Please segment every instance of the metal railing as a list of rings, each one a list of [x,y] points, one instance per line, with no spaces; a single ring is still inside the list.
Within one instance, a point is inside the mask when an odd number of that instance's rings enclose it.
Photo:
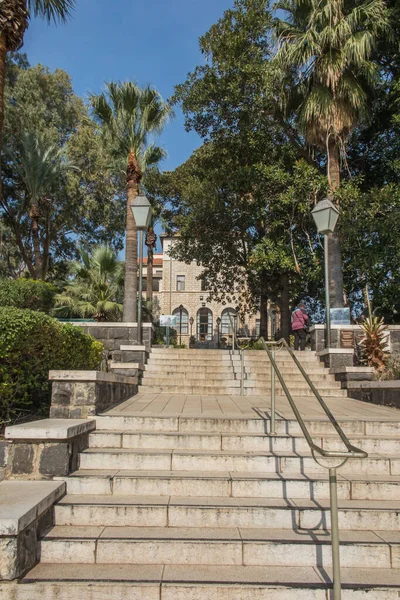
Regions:
[[[237,314],[233,318],[230,312],[228,312],[228,316],[230,321],[232,332],[232,355],[234,355],[237,347],[240,357],[240,395],[243,396],[244,394],[245,366],[244,365],[244,349],[239,346],[237,339]],[[234,369],[234,364],[232,359],[232,365]]]
[[[276,435],[276,398],[275,373],[278,378],[284,392],[294,413],[301,430],[310,448],[313,459],[321,466],[329,470],[330,505],[333,583],[333,600],[341,600],[340,544],[338,514],[337,477],[337,469],[344,465],[351,458],[365,458],[369,455],[364,451],[352,445],[345,434],[291,348],[284,339],[274,342],[266,342],[263,338],[259,338],[271,362],[271,435]],[[287,386],[275,359],[275,351],[276,347],[287,350],[315,396],[345,446],[346,450],[342,451],[335,451],[327,450],[314,443],[293,397]],[[317,459],[316,454],[323,458],[335,458],[340,459],[339,464],[332,467],[323,464]]]

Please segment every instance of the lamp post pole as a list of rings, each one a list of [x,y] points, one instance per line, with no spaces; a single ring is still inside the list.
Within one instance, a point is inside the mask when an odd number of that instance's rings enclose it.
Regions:
[[[180,340],[180,346],[182,343],[182,316],[183,310],[184,308],[182,304],[179,307],[180,322],[179,326]]]
[[[326,349],[331,347],[331,330],[330,307],[330,300],[329,277],[329,251],[328,236],[327,232],[324,236],[324,260],[325,282],[325,293],[326,315],[326,332],[325,337],[326,341],[325,345]]]
[[[220,348],[220,331],[221,319],[219,316],[216,320],[217,326],[217,346],[219,350]]]
[[[189,321],[190,323],[190,337],[192,337],[192,332],[194,320],[193,316],[192,318],[191,316]]]
[[[152,214],[152,208],[146,196],[137,196],[130,205],[137,229],[139,232],[139,275],[138,298],[137,338],[138,344],[142,344],[142,304],[143,282],[143,233],[149,226]]]
[[[331,348],[331,330],[330,307],[329,273],[329,252],[328,235],[334,231],[336,226],[339,215],[339,211],[330,200],[326,198],[318,203],[313,210],[312,214],[319,233],[324,235],[324,261],[325,283],[326,324],[325,341],[325,348]]]
[[[142,344],[142,304],[143,282],[143,231],[141,228],[139,231],[139,276],[138,299],[138,316],[137,321],[138,333],[137,337],[139,346]]]

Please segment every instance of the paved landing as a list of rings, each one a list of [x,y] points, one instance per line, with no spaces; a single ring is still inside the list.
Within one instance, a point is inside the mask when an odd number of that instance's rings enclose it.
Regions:
[[[248,396],[214,395],[146,394],[140,393],[111,410],[106,414],[120,416],[176,416],[243,417],[253,417],[257,416],[255,409],[263,410],[269,418],[271,409],[271,402],[269,397],[255,395]],[[349,398],[324,398],[326,403],[337,419],[352,420],[372,420],[400,422],[400,409],[374,405]],[[303,397],[294,398],[303,418],[310,419],[327,418],[323,410],[316,399]],[[276,400],[277,417],[281,419],[291,419],[295,418],[288,401],[286,397],[278,396]]]

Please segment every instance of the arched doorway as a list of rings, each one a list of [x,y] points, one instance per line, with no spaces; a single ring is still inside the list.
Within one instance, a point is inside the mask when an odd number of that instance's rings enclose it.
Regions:
[[[199,341],[211,341],[213,338],[213,315],[211,310],[207,308],[202,308],[198,310],[197,317],[197,337]]]
[[[188,335],[188,311],[184,308],[183,307],[181,312],[180,308],[176,308],[173,312],[173,315],[177,317],[177,324],[176,328],[178,336],[181,335]],[[182,315],[182,321],[181,319],[180,321],[181,317]]]
[[[221,334],[224,335],[231,335],[232,333],[232,327],[230,318],[230,316],[233,322],[233,316],[236,315],[236,311],[232,308],[228,307],[230,308],[226,308],[222,311],[221,318]]]

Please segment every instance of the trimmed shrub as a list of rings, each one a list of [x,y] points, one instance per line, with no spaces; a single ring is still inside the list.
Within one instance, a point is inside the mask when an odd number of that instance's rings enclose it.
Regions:
[[[48,313],[54,305],[54,297],[56,293],[56,288],[52,285],[43,281],[39,281],[28,279],[22,279],[12,280],[2,279],[0,282],[0,306],[11,306],[16,308],[27,309]]]
[[[9,307],[0,307],[0,422],[10,422],[28,415],[47,415],[51,396],[51,385],[48,379],[48,370],[57,369],[95,370],[99,368],[102,356],[103,345],[70,324],[62,324],[43,313]]]

